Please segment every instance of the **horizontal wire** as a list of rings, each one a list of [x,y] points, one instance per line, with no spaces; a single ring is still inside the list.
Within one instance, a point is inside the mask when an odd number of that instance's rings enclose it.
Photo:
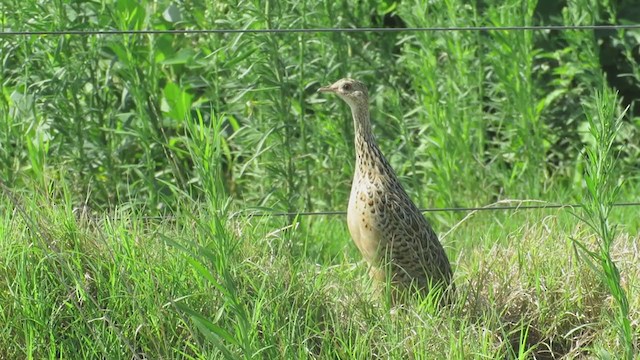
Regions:
[[[539,31],[544,30],[555,31],[578,30],[627,30],[640,29],[640,24],[622,24],[620,25],[547,25],[525,26],[503,26],[499,27],[485,26],[426,27],[390,28],[377,28],[373,27],[359,28],[304,28],[282,29],[200,29],[144,30],[60,30],[14,31],[10,30],[0,32],[0,37],[19,36],[52,36],[75,35],[129,35],[170,34],[174,35],[187,34],[228,34],[241,33],[264,34],[301,33],[347,33],[364,32],[387,33],[412,32],[434,32],[455,31],[459,32],[474,31]]]
[[[460,212],[483,211],[495,211],[518,210],[547,209],[572,208],[581,208],[584,206],[580,204],[547,204],[543,205],[514,205],[496,206],[474,207],[460,207],[438,208],[428,208],[420,209],[420,212],[424,213],[431,212]],[[295,216],[346,215],[346,211],[330,211],[308,212],[266,212],[253,213],[241,213],[239,212],[232,215],[232,217],[242,216],[247,217],[291,216]],[[615,207],[621,207],[640,206],[640,202],[623,202],[611,204]]]
[[[584,206],[580,204],[545,204],[543,205],[506,205],[496,206],[490,205],[482,207],[459,207],[437,208],[427,208],[419,209],[421,213],[436,212],[461,212],[484,211],[500,211],[521,210],[564,209],[583,208]],[[335,210],[311,212],[304,211],[302,212],[275,212],[263,211],[252,213],[248,210],[232,213],[230,218],[244,217],[248,218],[253,217],[272,217],[295,216],[327,216],[346,215],[348,212],[341,210]],[[173,220],[178,217],[171,215],[163,216],[159,215],[157,216],[141,216],[137,219],[148,220]],[[627,207],[640,206],[640,202],[622,202],[612,204],[613,207]],[[78,208],[73,211],[77,212],[79,217],[86,216],[93,219],[97,219],[101,217],[91,214],[82,214],[82,209]],[[109,216],[108,219],[115,220],[129,218],[129,216]],[[520,203],[525,201],[516,201]]]

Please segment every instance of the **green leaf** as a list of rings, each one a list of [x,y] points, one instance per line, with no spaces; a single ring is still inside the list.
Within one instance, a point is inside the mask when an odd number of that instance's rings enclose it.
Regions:
[[[163,15],[163,19],[169,22],[173,23],[178,22],[182,20],[182,16],[181,15],[180,10],[175,4],[171,3],[165,10],[162,15]]]
[[[198,329],[205,337],[209,341],[215,345],[224,355],[226,359],[238,359],[221,340],[223,340],[232,345],[240,347],[240,342],[234,338],[232,334],[223,328],[210,321],[199,313],[193,310],[187,306],[181,303],[176,303],[177,308],[184,312],[190,317]]]
[[[178,121],[184,121],[190,114],[192,102],[192,96],[182,89],[176,84],[172,82],[168,82],[163,91],[164,99],[163,99],[166,103],[167,107],[163,109],[169,116]]]

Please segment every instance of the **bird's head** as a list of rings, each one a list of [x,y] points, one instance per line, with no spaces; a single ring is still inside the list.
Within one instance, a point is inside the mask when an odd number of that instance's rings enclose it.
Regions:
[[[327,92],[336,94],[349,104],[350,107],[367,106],[368,102],[368,92],[366,87],[362,82],[348,78],[344,78],[337,81],[333,84],[329,86],[319,88],[317,92]]]

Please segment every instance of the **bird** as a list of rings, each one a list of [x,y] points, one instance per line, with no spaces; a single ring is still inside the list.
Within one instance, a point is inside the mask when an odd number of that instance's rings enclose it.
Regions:
[[[369,266],[369,274],[374,281],[385,283],[389,280],[395,298],[407,293],[419,292],[427,294],[438,286],[442,299],[448,302],[450,292],[454,289],[452,282],[452,269],[448,258],[436,234],[430,224],[407,194],[390,164],[381,151],[374,137],[369,113],[368,92],[366,85],[360,81],[349,78],[343,78],[328,86],[318,88],[319,93],[334,93],[348,104],[352,113],[355,138],[355,170],[347,209],[347,225],[352,239]]]

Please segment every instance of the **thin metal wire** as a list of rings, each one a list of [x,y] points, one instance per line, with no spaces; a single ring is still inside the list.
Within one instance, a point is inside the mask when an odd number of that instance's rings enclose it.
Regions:
[[[166,34],[178,35],[195,34],[230,34],[241,33],[264,34],[303,33],[349,33],[364,32],[387,33],[412,32],[433,32],[454,31],[458,32],[481,31],[542,31],[593,30],[635,30],[640,29],[640,24],[623,24],[619,25],[547,25],[525,26],[504,26],[500,27],[484,26],[427,27],[391,28],[305,28],[283,29],[185,29],[159,30],[59,30],[15,31],[11,30],[0,32],[0,37],[19,36],[49,36],[82,35],[86,36],[97,35],[135,35]]]
[[[584,205],[576,204],[545,204],[543,205],[514,205],[496,206],[474,207],[460,207],[438,208],[428,208],[420,209],[421,213],[434,212],[460,212],[483,211],[495,211],[518,210],[549,209],[574,208],[582,208]],[[275,216],[279,217],[284,216],[315,216],[326,215],[330,216],[339,215],[346,215],[346,211],[330,211],[308,212],[267,212],[263,211],[255,213],[247,212],[239,212],[232,215],[232,217],[242,216],[247,217],[262,217]],[[619,207],[640,206],[640,202],[623,202],[613,204],[614,207]]]
[[[502,205],[498,206],[490,205],[482,207],[459,207],[437,208],[426,208],[420,209],[421,213],[436,212],[461,212],[484,211],[501,211],[520,210],[567,209],[575,209],[584,207],[580,204],[545,204],[543,205]],[[244,217],[248,218],[253,217],[272,217],[295,216],[329,216],[346,215],[346,211],[341,211],[335,210],[311,212],[304,211],[300,212],[271,212],[263,210],[256,212],[251,212],[251,210],[241,211],[235,212],[229,217],[233,218]],[[137,218],[145,220],[172,220],[177,218],[169,214],[168,216],[142,216]],[[620,203],[615,203],[611,206],[618,207],[627,207],[640,206],[640,202],[622,202]],[[121,217],[108,217],[115,221]],[[525,200],[515,200],[513,202],[525,202]]]

